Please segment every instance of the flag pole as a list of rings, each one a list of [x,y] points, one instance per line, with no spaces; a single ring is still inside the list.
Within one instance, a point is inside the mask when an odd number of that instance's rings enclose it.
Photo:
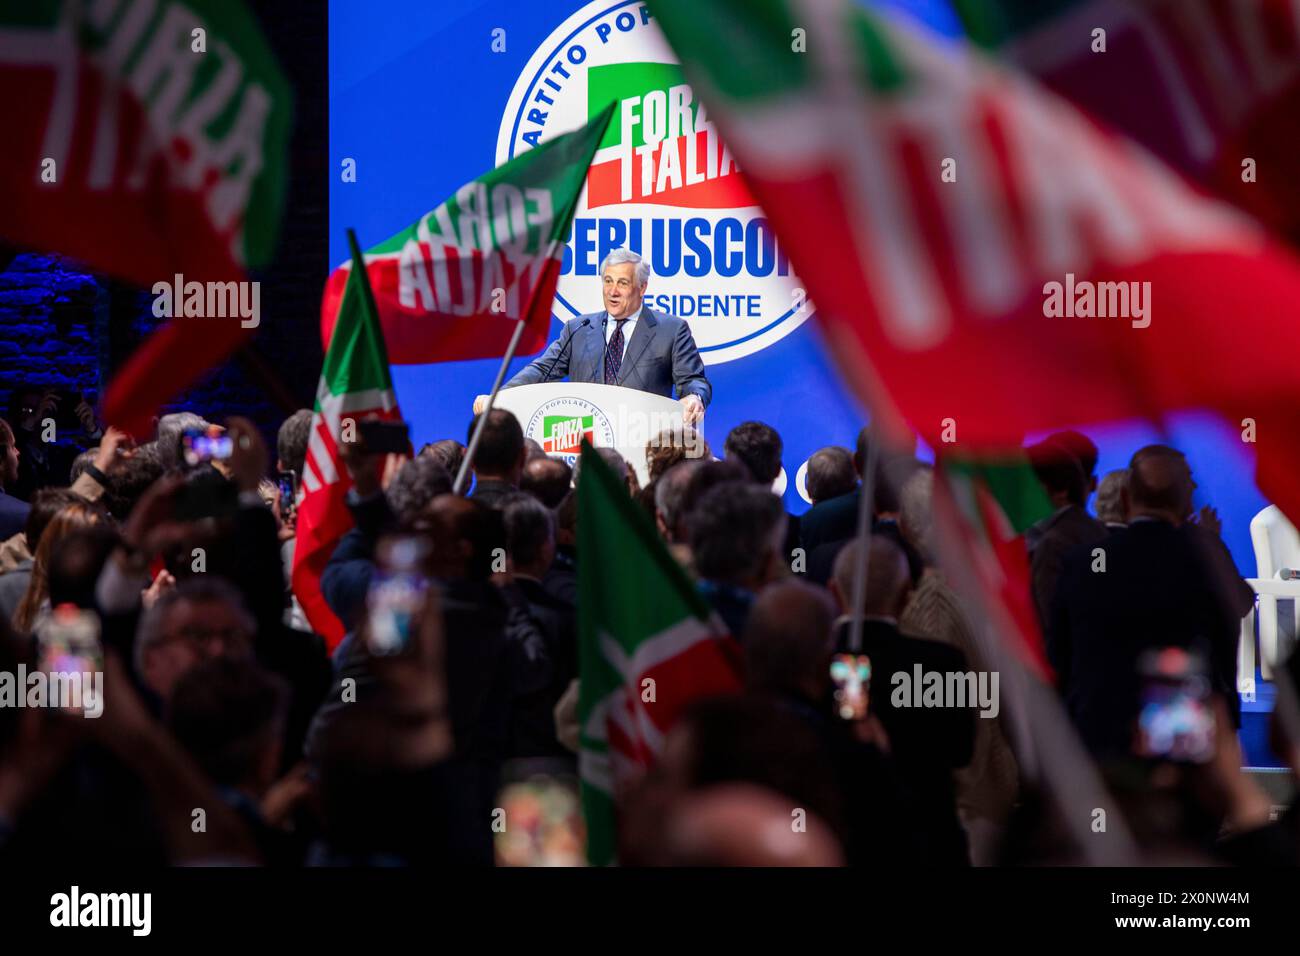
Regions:
[[[526,315],[518,320],[505,354],[502,359],[493,385],[482,413],[478,416],[467,449],[456,476],[453,488],[455,494],[463,493],[470,468],[490,412],[493,407],[495,399],[501,387],[510,362],[514,357],[527,320]]]
[[[860,543],[854,562],[852,585],[852,610],[850,619],[849,652],[858,655],[861,651],[865,615],[864,614],[865,592],[869,567],[869,549],[873,519],[877,464],[879,459],[879,445],[883,431],[869,427],[867,446],[863,469],[855,540]]]

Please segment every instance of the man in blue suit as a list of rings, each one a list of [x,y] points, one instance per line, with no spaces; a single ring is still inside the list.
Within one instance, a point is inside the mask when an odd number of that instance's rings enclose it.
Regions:
[[[561,336],[538,358],[505,383],[504,388],[568,378],[573,381],[617,385],[671,396],[675,388],[687,424],[700,421],[711,398],[711,386],[688,324],[684,320],[642,306],[649,275],[649,265],[636,253],[622,247],[608,254],[601,268],[605,312],[582,315],[567,322]],[[477,414],[486,403],[487,396],[480,395],[473,406]]]

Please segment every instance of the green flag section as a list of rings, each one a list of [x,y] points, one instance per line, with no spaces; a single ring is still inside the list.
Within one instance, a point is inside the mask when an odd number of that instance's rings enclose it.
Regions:
[[[314,630],[324,635],[330,651],[344,638],[344,627],[326,604],[320,589],[320,577],[339,539],[352,527],[351,515],[346,505],[346,494],[351,484],[340,457],[339,443],[355,436],[344,435],[344,429],[355,430],[355,421],[370,417],[397,420],[401,418],[392,385],[384,338],[354,234],[348,230],[354,264],[341,299],[338,319],[324,359],[301,483],[304,495],[298,507],[292,583],[294,592]]]
[[[456,190],[452,196],[412,224],[364,253],[390,360],[395,364],[416,364],[503,356],[518,321],[526,323],[517,353],[534,354],[546,345],[566,234],[594,156],[615,107],[609,103],[584,127],[544,142]],[[346,262],[327,280],[321,315],[322,340],[328,347],[352,266]]]
[[[616,815],[619,790],[655,762],[665,736],[685,707],[698,698],[737,691],[741,685],[739,648],[658,537],[644,512],[630,499],[625,486],[585,441],[582,447],[578,494],[580,729],[579,765],[590,864],[604,866],[617,861]]]
[[[1032,601],[1031,570],[1024,532],[1033,524],[1052,514],[1053,508],[1025,455],[984,460],[945,454],[937,459],[934,501],[935,514],[950,552],[949,557],[964,573],[951,575],[955,580],[972,579],[1001,633],[1012,637],[1010,645],[1025,664],[1045,680],[1051,675],[1042,633]]]

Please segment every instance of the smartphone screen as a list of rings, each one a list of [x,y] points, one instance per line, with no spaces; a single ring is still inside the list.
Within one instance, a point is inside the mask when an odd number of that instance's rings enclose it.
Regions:
[[[1138,713],[1136,751],[1140,756],[1183,763],[1206,763],[1214,754],[1216,730],[1214,712],[1211,705],[1209,682],[1200,658],[1179,648],[1167,648],[1145,656],[1140,664],[1143,680]]]
[[[288,515],[294,506],[296,495],[296,476],[293,471],[281,473],[277,481],[279,496],[279,505],[282,518]]]
[[[398,536],[382,541],[377,553],[377,564],[367,596],[368,630],[368,647],[372,654],[387,655],[402,653],[411,643],[414,618],[424,601],[430,582],[423,566],[429,551],[428,540],[418,536]]]
[[[867,655],[838,654],[833,656],[830,667],[835,707],[838,716],[845,720],[853,721],[865,719],[868,711],[871,676],[871,662]]]
[[[87,697],[99,691],[95,676],[103,673],[103,652],[100,638],[101,630],[99,618],[93,611],[82,609],[70,604],[62,604],[53,609],[50,615],[37,629],[40,669],[49,674],[80,675],[79,692],[70,689],[71,698],[57,702],[62,709],[76,713],[96,710],[97,702]],[[67,681],[61,681],[60,686],[69,686]]]
[[[556,761],[540,759],[518,761],[507,765],[503,774],[504,783],[496,801],[501,812],[500,825],[494,825],[494,842],[497,865],[514,867],[585,866],[585,830],[577,780]]]
[[[232,439],[218,426],[211,426],[206,429],[186,429],[182,434],[183,459],[188,466],[193,467],[201,463],[216,460],[223,461],[229,459],[233,449]]]

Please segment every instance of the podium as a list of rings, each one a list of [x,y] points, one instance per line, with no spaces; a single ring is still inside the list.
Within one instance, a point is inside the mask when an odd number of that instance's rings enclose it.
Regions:
[[[493,406],[511,411],[521,424],[525,437],[535,439],[549,455],[563,459],[571,465],[577,460],[584,437],[594,446],[615,448],[633,467],[642,485],[647,484],[646,444],[663,430],[682,427],[682,407],[675,399],[631,388],[593,383],[551,382],[519,386],[499,391]]]

